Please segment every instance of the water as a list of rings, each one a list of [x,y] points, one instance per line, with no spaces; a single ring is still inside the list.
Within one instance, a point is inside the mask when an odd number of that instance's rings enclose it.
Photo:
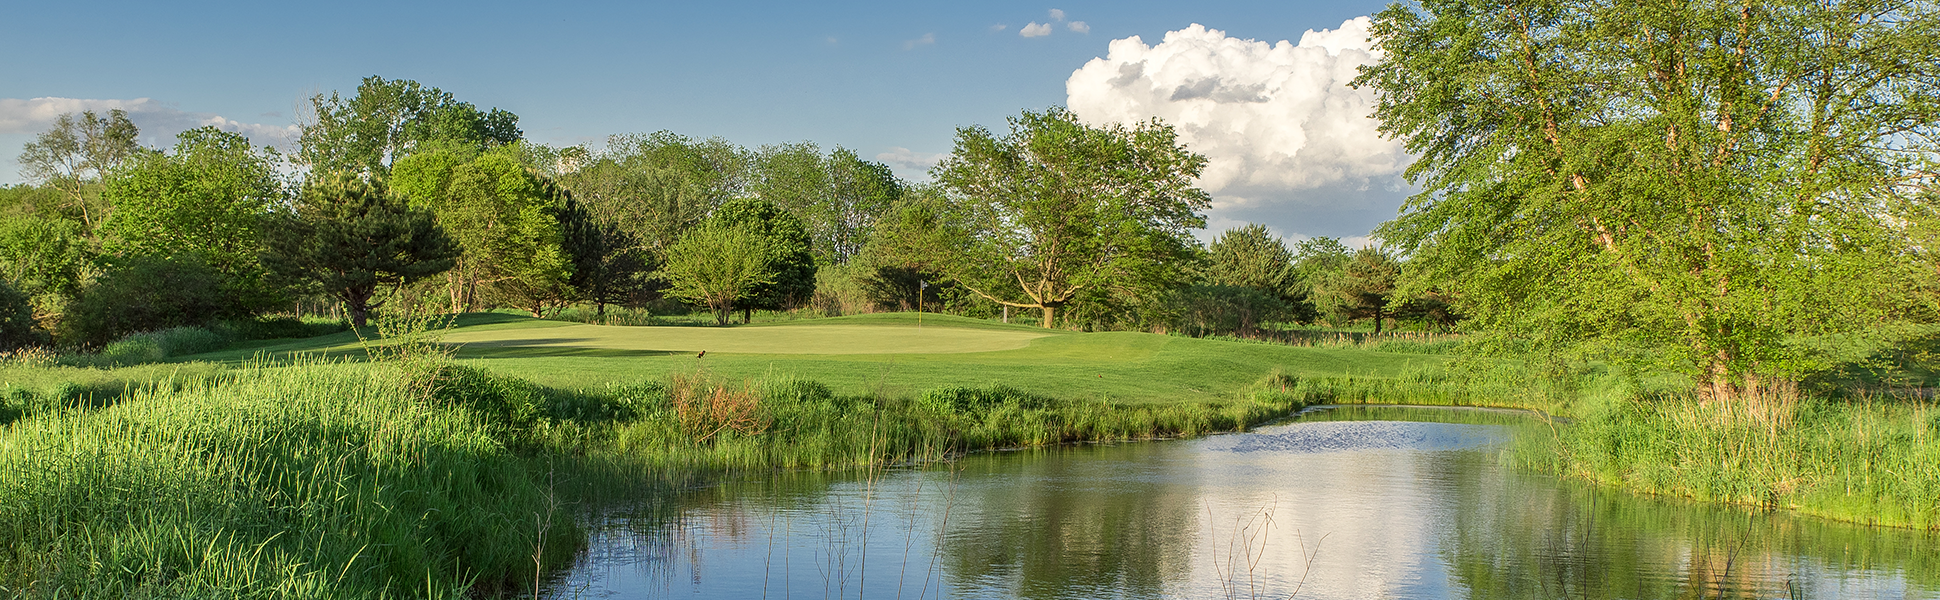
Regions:
[[[648,518],[606,514],[576,566],[553,585],[554,598],[1287,598],[1344,599],[1381,598],[1940,598],[1940,541],[1930,534],[1842,525],[1780,513],[1635,497],[1505,467],[1509,439],[1516,435],[1541,435],[1518,417],[1489,412],[1440,409],[1350,408],[1322,412],[1252,432],[1194,440],[1100,445],[977,455],[946,465],[863,474],[779,474],[692,490]]]

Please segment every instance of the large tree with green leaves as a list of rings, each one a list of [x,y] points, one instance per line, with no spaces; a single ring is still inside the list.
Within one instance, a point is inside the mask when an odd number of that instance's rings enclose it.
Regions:
[[[659,257],[688,230],[700,224],[721,203],[743,194],[752,159],[745,150],[721,138],[695,139],[665,131],[650,133],[611,136],[602,150],[585,157],[560,177],[561,184],[571,191],[595,221],[618,228],[647,252],[649,260]]]
[[[740,198],[722,204],[708,219],[708,223],[719,226],[744,228],[760,237],[767,252],[766,271],[771,275],[735,303],[744,312],[744,322],[750,321],[754,309],[781,310],[806,302],[815,292],[817,266],[813,252],[812,239],[802,220],[792,213],[764,199]]]
[[[101,184],[111,172],[144,152],[137,142],[139,131],[122,109],[113,109],[104,117],[90,111],[81,113],[78,119],[72,113],[60,115],[50,129],[37,135],[35,140],[26,145],[18,160],[22,167],[22,174],[30,181],[59,190],[62,199],[57,209],[60,213],[77,218],[92,232],[107,216],[108,207],[101,203],[99,196]]]
[[[273,273],[286,281],[312,285],[343,303],[355,326],[365,326],[371,311],[385,303],[379,294],[449,270],[461,249],[435,222],[431,212],[411,208],[403,200],[392,197],[381,181],[340,173],[308,184],[292,211],[275,214],[266,228],[268,248],[263,260]]]
[[[389,80],[373,75],[362,80],[355,95],[347,98],[336,93],[311,97],[312,121],[303,125],[299,140],[298,161],[316,171],[385,174],[396,160],[413,152],[441,148],[486,149],[516,142],[522,138],[515,114],[498,109],[482,110],[467,102],[458,101],[450,93],[409,80]]]
[[[1899,215],[1917,189],[1933,183],[1933,145],[1940,120],[1940,14],[1930,1],[1700,1],[1425,0],[1414,6],[1395,5],[1376,16],[1372,32],[1381,60],[1364,68],[1356,84],[1376,90],[1382,128],[1420,158],[1406,172],[1422,189],[1378,235],[1410,257],[1410,291],[1446,286],[1485,326],[1553,342],[1585,341],[1691,375],[1704,400],[1757,408],[1761,397],[1837,360],[1828,340],[1878,337],[1881,327],[1911,317],[1910,289],[1929,287],[1932,276],[1912,266]]]
[[[1249,224],[1223,233],[1207,247],[1207,278],[1215,285],[1248,287],[1289,302],[1298,301],[1306,297],[1294,264],[1294,255],[1278,237],[1273,235],[1263,224]]]
[[[35,319],[45,326],[59,319],[68,302],[76,297],[85,278],[95,270],[82,223],[64,219],[29,216],[0,216],[0,278],[12,282],[17,291],[29,298]]]
[[[824,155],[817,144],[803,142],[766,146],[754,155],[753,169],[748,185],[751,195],[771,202],[802,219],[812,238],[816,260],[825,265],[845,264],[860,252],[875,222],[904,192],[903,186],[886,165],[863,160],[851,150],[839,146]]]
[[[117,209],[100,227],[106,251],[117,256],[171,256],[197,254],[223,275],[223,288],[244,310],[259,308],[272,300],[274,293],[264,285],[259,257],[263,247],[260,232],[261,221],[271,207],[286,201],[286,188],[278,172],[281,157],[270,147],[252,147],[247,137],[204,126],[181,133],[171,153],[146,153],[109,177],[102,197]]]
[[[1320,314],[1340,323],[1371,319],[1376,333],[1381,332],[1385,321],[1393,315],[1396,284],[1401,272],[1401,265],[1391,255],[1377,248],[1370,247],[1359,250],[1339,268],[1320,275],[1312,283],[1312,301]]]
[[[718,325],[726,325],[737,303],[752,296],[759,286],[773,282],[775,273],[770,263],[772,253],[764,237],[751,226],[711,222],[691,230],[666,250],[666,260],[654,276],[669,284],[668,294],[710,307]]]
[[[442,228],[457,240],[463,251],[454,275],[452,292],[453,310],[469,309],[475,287],[482,286],[502,300],[538,316],[571,300],[575,294],[570,284],[574,264],[564,245],[569,192],[524,165],[517,144],[490,150],[469,159],[460,150],[440,149],[420,153],[399,161],[391,178],[394,189],[414,207],[434,212]]]
[[[947,191],[915,251],[933,256],[933,266],[979,296],[1002,305],[1042,310],[1044,327],[1055,327],[1057,312],[1087,294],[1107,291],[1122,297],[1149,297],[1178,284],[1195,245],[1188,230],[1205,226],[1200,212],[1209,206],[1209,195],[1192,185],[1207,159],[1184,148],[1170,127],[1156,120],[1132,124],[1088,125],[1066,109],[1054,107],[1043,112],[1026,112],[1009,120],[1010,131],[1002,136],[978,125],[957,130],[954,152],[932,170],[932,175]]]

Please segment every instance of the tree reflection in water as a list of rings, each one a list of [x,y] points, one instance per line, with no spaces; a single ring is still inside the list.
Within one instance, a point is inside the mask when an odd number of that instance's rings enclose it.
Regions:
[[[1844,525],[1771,512],[1629,496],[1504,467],[1503,438],[1521,417],[1447,410],[1358,409],[1329,412],[1248,433],[1197,440],[1074,447],[975,455],[946,465],[868,473],[772,473],[681,493],[657,516],[611,519],[598,529],[581,564],[554,587],[556,597],[619,596],[933,598],[1284,598],[1298,590],[1300,598],[1940,598],[1940,545],[1932,534]]]

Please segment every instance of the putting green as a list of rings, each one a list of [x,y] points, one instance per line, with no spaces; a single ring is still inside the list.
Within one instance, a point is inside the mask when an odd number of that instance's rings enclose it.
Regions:
[[[1052,335],[1046,332],[992,329],[888,327],[877,325],[841,325],[734,328],[669,327],[633,327],[569,324],[560,326],[486,330],[457,329],[445,337],[444,342],[463,345],[465,350],[496,348],[595,348],[604,350],[768,354],[939,354],[986,352],[1024,348],[1031,340]]]

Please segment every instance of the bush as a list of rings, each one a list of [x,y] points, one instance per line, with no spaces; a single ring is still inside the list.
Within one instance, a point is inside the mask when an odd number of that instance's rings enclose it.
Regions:
[[[1253,288],[1237,286],[1195,286],[1179,292],[1176,304],[1180,309],[1173,323],[1175,331],[1198,337],[1213,335],[1249,335],[1257,332],[1264,323],[1286,318],[1291,312],[1286,302]]]
[[[141,257],[133,259],[111,271],[91,287],[83,291],[70,316],[63,321],[62,341],[74,347],[96,348],[133,333],[189,326],[208,326],[234,308],[222,290],[220,274],[201,259],[193,256],[168,258]]]
[[[226,330],[231,338],[237,340],[289,339],[315,337],[349,330],[349,324],[341,320],[314,318],[301,318],[284,316],[278,317],[228,321],[221,324],[221,329]]]
[[[1041,409],[1053,404],[1050,399],[1006,386],[999,385],[985,388],[973,388],[952,386],[928,390],[920,399],[921,403],[941,412],[964,414],[980,414],[999,407],[1010,406],[1026,409]]]
[[[30,299],[5,280],[0,280],[0,352],[9,352],[17,349],[45,345],[48,341],[48,337],[38,326],[35,320]]]

